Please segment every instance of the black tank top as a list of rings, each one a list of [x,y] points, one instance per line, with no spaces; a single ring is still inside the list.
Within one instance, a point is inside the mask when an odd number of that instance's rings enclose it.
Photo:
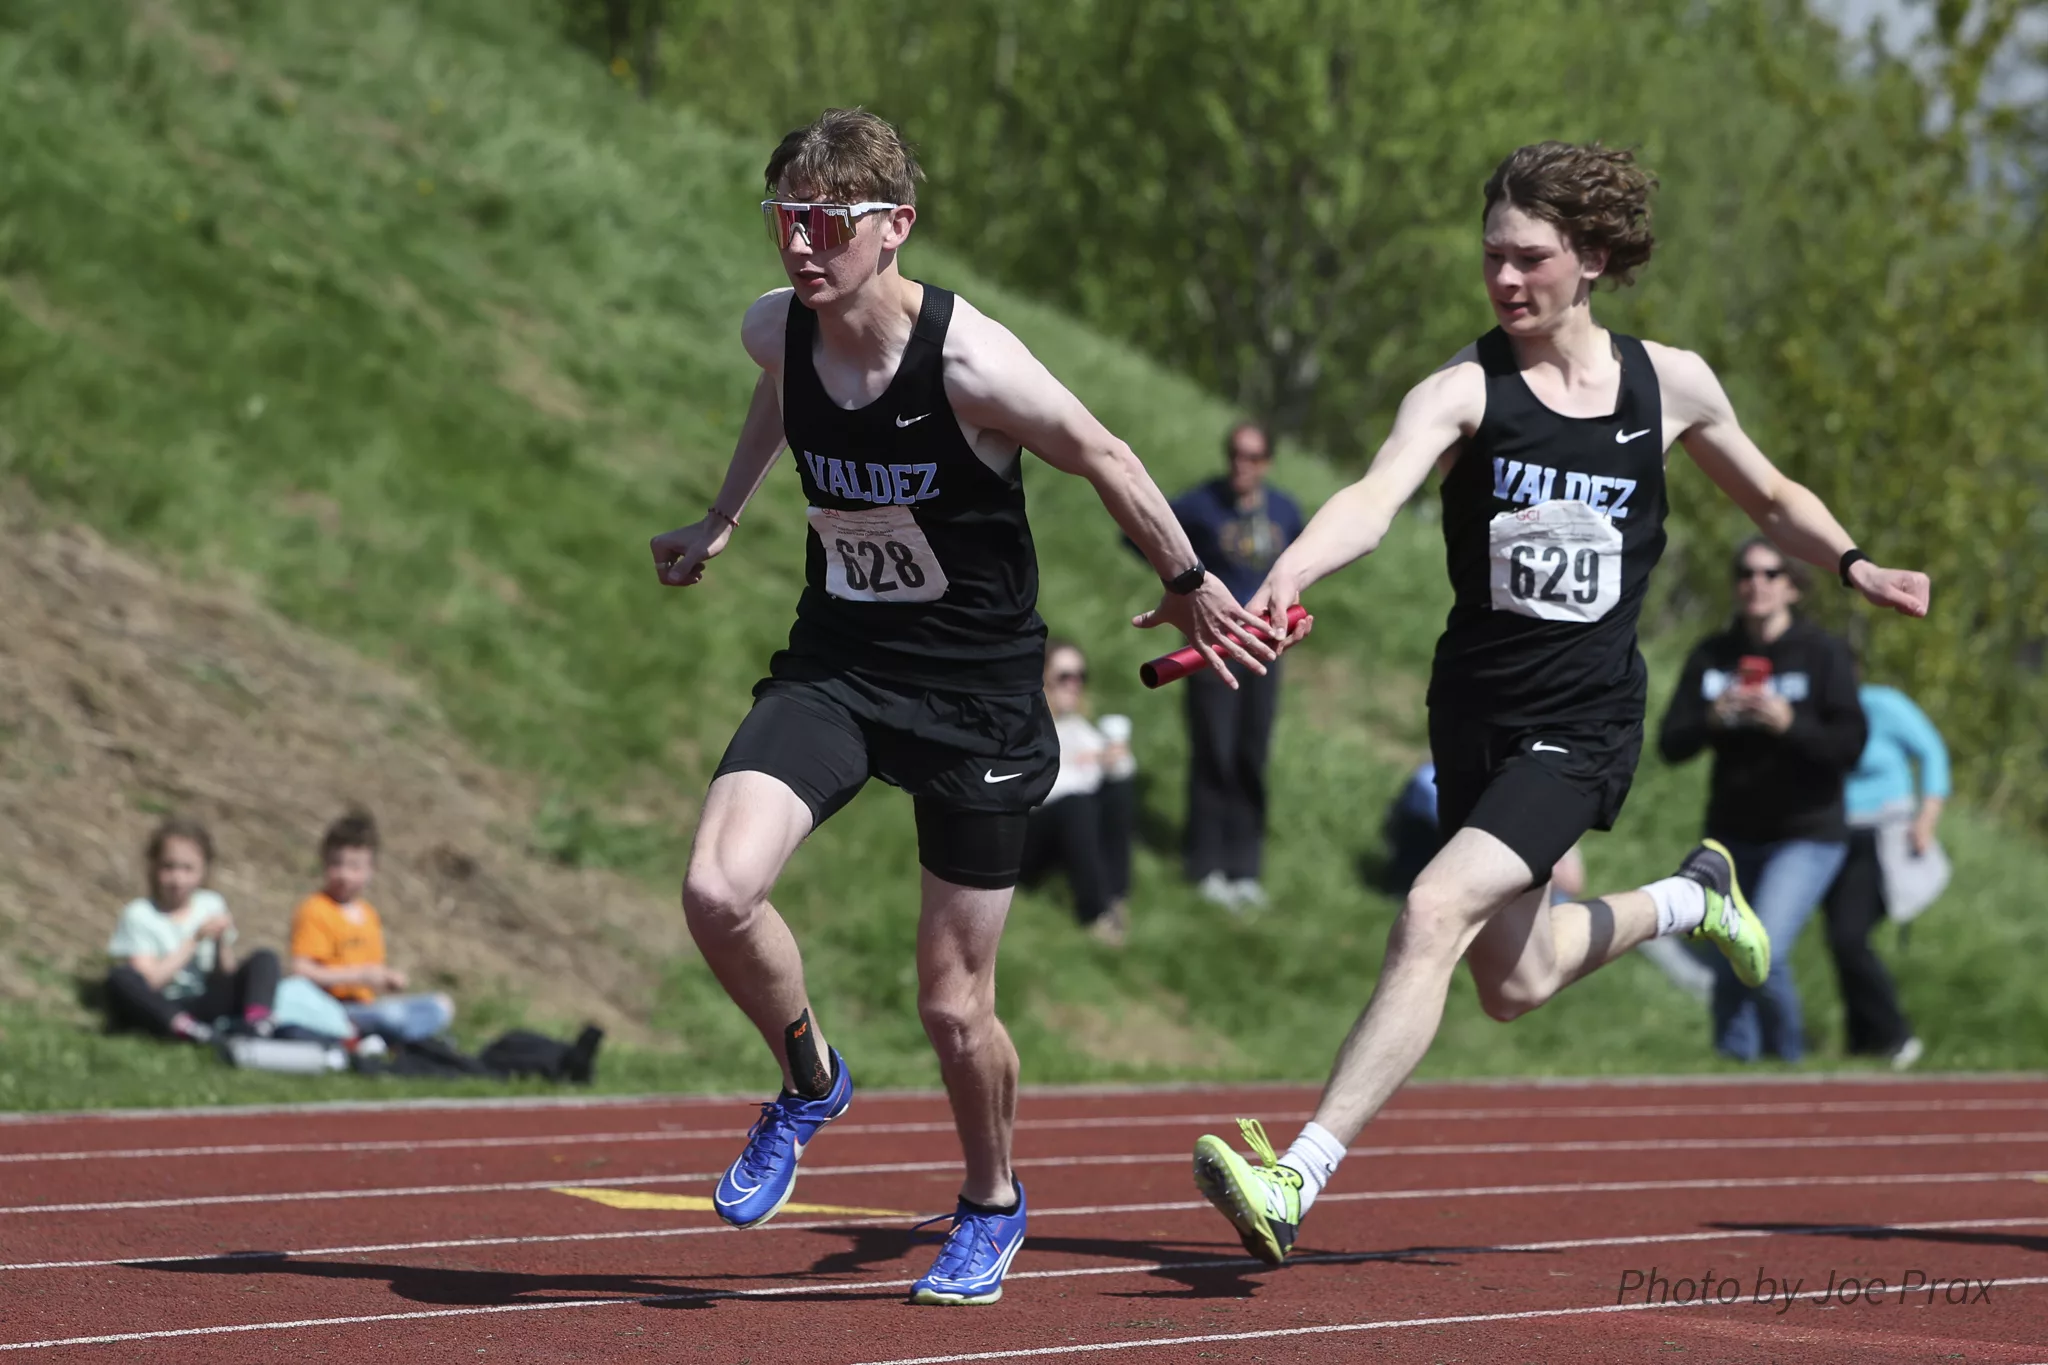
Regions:
[[[1612,333],[1623,370],[1615,412],[1583,419],[1562,416],[1539,402],[1522,377],[1510,339],[1497,328],[1476,343],[1486,385],[1486,415],[1441,484],[1447,566],[1456,598],[1435,655],[1428,703],[1499,724],[1532,725],[1582,719],[1641,720],[1646,698],[1646,672],[1636,645],[1637,624],[1651,571],[1664,551],[1667,507],[1660,389],[1648,353],[1638,339]]]
[[[889,682],[964,692],[1022,694],[1040,690],[1046,629],[1035,609],[1038,574],[1018,460],[1005,474],[992,470],[966,441],[945,393],[942,354],[956,296],[925,284],[921,311],[896,373],[882,397],[859,409],[842,409],[826,394],[813,366],[817,316],[792,296],[786,322],[783,423],[810,508],[805,582],[789,644],[770,664],[775,677],[817,677],[849,669]]]

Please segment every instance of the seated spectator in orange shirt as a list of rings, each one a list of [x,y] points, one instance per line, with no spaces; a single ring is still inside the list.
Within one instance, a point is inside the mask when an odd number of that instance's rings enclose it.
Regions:
[[[434,1036],[449,1027],[454,1015],[453,1001],[444,993],[399,995],[407,985],[406,973],[387,966],[380,916],[362,896],[374,874],[378,841],[377,825],[369,814],[356,809],[330,825],[322,840],[323,890],[305,899],[295,913],[291,936],[292,970],[320,985],[342,1002],[357,1030],[405,1042]]]

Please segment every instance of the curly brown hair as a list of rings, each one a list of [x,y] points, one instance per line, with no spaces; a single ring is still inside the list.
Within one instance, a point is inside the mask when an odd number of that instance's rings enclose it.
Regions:
[[[924,177],[914,152],[895,125],[863,109],[827,109],[808,126],[789,132],[772,153],[764,171],[768,194],[779,195],[786,179],[796,192],[854,202],[877,200],[912,206],[916,204],[916,182]]]
[[[320,850],[323,863],[330,861],[341,850],[352,848],[364,848],[375,854],[379,847],[378,830],[373,816],[362,807],[354,807],[329,825],[323,837]]]
[[[1633,150],[1551,141],[1520,147],[1500,163],[1484,186],[1483,224],[1498,204],[1506,203],[1554,225],[1580,255],[1603,250],[1608,257],[1601,281],[1620,287],[1633,283],[1636,272],[1649,262],[1654,246],[1649,199],[1658,182],[1654,175],[1636,163]]]

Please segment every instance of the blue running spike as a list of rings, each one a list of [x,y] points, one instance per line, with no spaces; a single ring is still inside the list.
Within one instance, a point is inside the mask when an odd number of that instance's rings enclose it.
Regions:
[[[788,1201],[795,1185],[799,1162],[804,1151],[820,1129],[847,1111],[852,1097],[851,1074],[836,1048],[830,1055],[837,1074],[828,1095],[815,1101],[787,1094],[762,1105],[760,1117],[750,1130],[747,1145],[721,1178],[714,1195],[715,1211],[727,1222],[740,1229],[755,1228],[771,1220]]]
[[[1006,1214],[982,1212],[961,1201],[952,1215],[953,1226],[931,1270],[911,1287],[911,1304],[955,1306],[993,1304],[1001,1298],[1003,1278],[1026,1237],[1026,1206],[1023,1185],[1016,1182],[1017,1208]],[[918,1226],[944,1221],[946,1214]]]

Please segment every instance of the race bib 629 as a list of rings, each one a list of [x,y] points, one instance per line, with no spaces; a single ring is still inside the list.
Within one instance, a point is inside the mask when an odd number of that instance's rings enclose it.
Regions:
[[[1600,620],[1617,604],[1620,596],[1622,537],[1608,516],[1581,501],[1550,500],[1522,510],[1497,514],[1488,525],[1492,608],[1546,620],[1592,622]]]

